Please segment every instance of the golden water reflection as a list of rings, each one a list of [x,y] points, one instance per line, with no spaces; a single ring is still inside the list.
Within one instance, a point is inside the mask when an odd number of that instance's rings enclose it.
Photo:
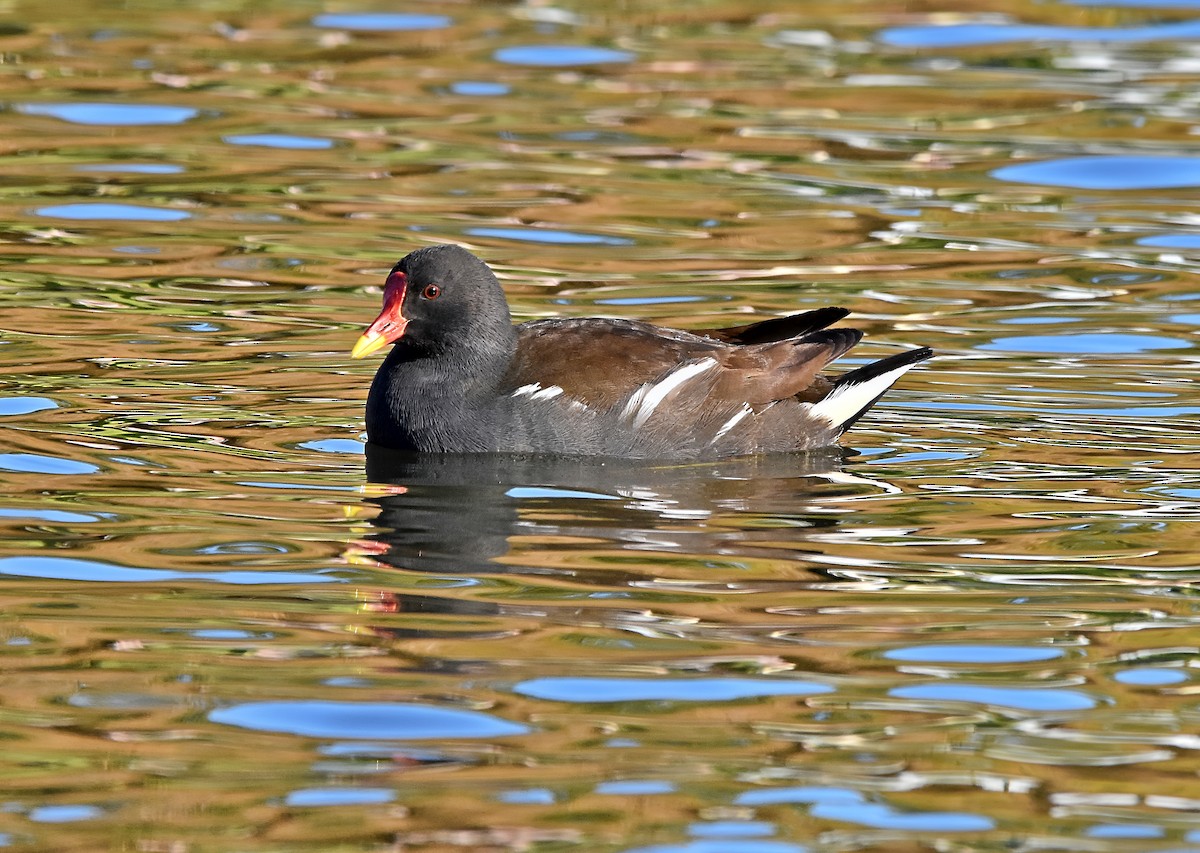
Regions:
[[[1196,395],[1195,72],[1189,9],[1032,3],[946,8],[755,3],[502,5],[160,4],[12,4],[0,29],[0,95],[8,124],[0,149],[1,577],[0,846],[32,850],[490,850],[767,853],[903,848],[1190,849],[1200,841],[1196,755]],[[861,359],[925,344],[939,352],[853,430],[846,453],[675,466],[529,459],[415,459],[361,452],[362,405],[373,366],[346,358],[395,259],[422,244],[459,241],[494,265],[519,319],[604,314],[696,328],[841,304],[867,334]]]

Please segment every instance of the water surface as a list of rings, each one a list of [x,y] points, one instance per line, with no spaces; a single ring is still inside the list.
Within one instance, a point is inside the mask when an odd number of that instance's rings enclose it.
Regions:
[[[0,384],[0,587],[2,846],[18,850],[470,850],[722,853],[927,849],[1180,850],[1200,848],[1197,570],[1198,436],[1197,3],[852,4],[265,3],[10,5],[0,35],[3,105]],[[361,410],[375,362],[351,362],[347,350],[377,310],[386,270],[412,248],[448,240],[470,247],[496,267],[517,317],[615,315],[695,328],[844,304],[868,337],[846,366],[923,344],[938,351],[852,431],[846,451],[683,466],[364,453]]]

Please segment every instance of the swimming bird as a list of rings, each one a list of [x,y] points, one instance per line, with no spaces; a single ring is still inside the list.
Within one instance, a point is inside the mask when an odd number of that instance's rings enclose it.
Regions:
[[[542,453],[559,455],[688,460],[810,450],[833,445],[902,374],[933,354],[927,347],[907,350],[830,378],[819,372],[859,342],[863,332],[848,328],[826,328],[849,314],[844,308],[828,307],[731,328],[685,331],[620,318],[544,319],[513,325],[502,285],[484,262],[458,245],[444,244],[417,249],[398,262],[386,278],[382,310],[353,347],[351,357],[360,358],[392,344],[371,385],[365,414],[369,443],[409,451],[441,453]]]

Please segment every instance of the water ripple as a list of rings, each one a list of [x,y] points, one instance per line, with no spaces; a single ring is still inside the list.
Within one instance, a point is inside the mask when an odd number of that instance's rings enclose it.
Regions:
[[[109,126],[146,126],[182,123],[198,116],[199,110],[179,106],[121,103],[81,103],[27,103],[14,105],[17,112],[29,115],[54,117],[74,124]]]
[[[528,727],[479,712],[406,703],[386,703],[315,701],[276,701],[240,704],[211,711],[208,718],[218,723],[261,731],[290,733],[308,737],[411,740],[416,739],[476,738],[504,737],[528,733]]]

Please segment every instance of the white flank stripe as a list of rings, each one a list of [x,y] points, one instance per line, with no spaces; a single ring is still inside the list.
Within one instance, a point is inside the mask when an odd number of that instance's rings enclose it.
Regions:
[[[536,382],[519,387],[510,395],[513,397],[519,397],[525,395],[532,395],[541,388],[540,383]]]
[[[883,393],[907,371],[915,366],[915,362],[898,367],[864,382],[836,386],[826,398],[812,405],[810,413],[814,416],[824,419],[834,427],[840,426],[855,416],[866,406]]]
[[[546,400],[551,399],[563,393],[563,389],[558,386],[551,386],[532,394],[531,399],[536,400]]]
[[[643,385],[634,394],[627,403],[622,412],[622,418],[631,418],[633,428],[640,428],[653,414],[658,405],[673,391],[688,381],[704,373],[717,365],[716,359],[704,358],[699,361],[680,366],[656,382]]]
[[[743,419],[753,411],[747,404],[743,404],[743,407],[734,415],[722,425],[715,435],[710,444],[714,444],[726,434]]]

